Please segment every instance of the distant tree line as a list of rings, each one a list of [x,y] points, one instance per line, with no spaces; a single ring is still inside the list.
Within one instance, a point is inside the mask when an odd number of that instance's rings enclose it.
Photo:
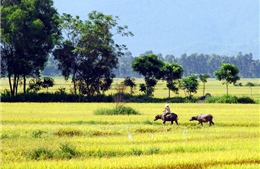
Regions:
[[[212,78],[215,76],[214,71],[220,67],[222,63],[228,63],[236,65],[239,69],[239,76],[242,78],[260,78],[260,63],[259,59],[255,60],[254,61],[252,53],[246,54],[242,54],[242,52],[238,52],[237,56],[231,56],[212,54],[198,54],[196,53],[188,55],[185,53],[178,57],[173,56],[175,55],[166,55],[164,58],[161,54],[157,54],[157,57],[161,60],[170,63],[175,62],[181,65],[184,70],[183,75],[187,76],[192,73],[195,74],[208,74]],[[131,64],[135,58],[132,53],[128,51],[122,56],[118,60],[117,69],[116,67],[113,71],[116,77],[120,78],[129,77],[134,77],[139,78],[143,77],[140,75],[131,68]],[[44,75],[51,76],[59,76],[61,75],[56,66],[57,62],[53,58],[53,56],[50,56],[48,63],[43,72]],[[152,54],[152,51],[148,51],[140,55],[148,54]]]
[[[222,63],[227,63],[236,65],[239,69],[239,76],[242,78],[260,78],[260,63],[259,59],[254,61],[252,53],[247,54],[243,54],[240,51],[235,58],[235,56],[230,56],[222,55],[222,56],[215,54],[198,54],[196,53],[188,55],[185,53],[178,57],[173,56],[175,55],[166,55],[164,58],[161,54],[157,54],[157,57],[163,61],[170,63],[175,62],[181,65],[184,71],[182,76],[187,76],[193,73],[198,75],[201,74],[208,74],[211,78],[215,77],[214,72],[216,70],[220,67]],[[135,57],[133,57],[129,51],[123,57],[119,58],[119,64],[117,65],[117,69],[114,70],[116,77],[142,77],[136,73],[131,69],[131,64]],[[152,51],[148,51],[143,54],[152,54]]]

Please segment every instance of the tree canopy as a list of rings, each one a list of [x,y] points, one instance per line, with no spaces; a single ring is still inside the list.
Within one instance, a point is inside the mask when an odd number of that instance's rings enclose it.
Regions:
[[[198,82],[197,78],[199,78],[194,74],[192,74],[188,76],[183,78],[181,82],[181,88],[186,92],[188,92],[190,98],[192,97],[192,93],[196,93],[198,88],[199,83]]]
[[[72,80],[74,83],[74,93],[76,93],[76,83],[81,94],[92,95],[98,94],[107,90],[108,90],[115,76],[112,70],[117,66],[119,57],[123,55],[123,51],[128,48],[124,45],[116,44],[113,39],[116,35],[128,36],[133,34],[131,32],[127,32],[127,26],[118,26],[117,22],[118,18],[98,12],[94,11],[88,15],[88,20],[83,23],[77,16],[74,18],[68,14],[64,14],[62,18],[63,23],[62,25],[62,29],[67,32],[67,39],[64,40],[54,52],[54,56],[58,61],[59,68],[66,79],[72,74]]]
[[[239,71],[238,67],[232,64],[229,64],[223,63],[221,67],[216,71],[214,72],[217,80],[221,81],[224,80],[223,84],[227,85],[226,86],[227,94],[228,96],[228,85],[233,83],[233,84],[237,82],[240,78],[238,75]]]
[[[176,80],[181,79],[183,74],[183,70],[181,66],[178,64],[174,62],[173,62],[170,64],[166,62],[165,62],[161,71],[161,79],[166,81],[168,90],[169,90],[168,95],[169,99],[170,97],[170,91],[175,91],[173,92],[178,93],[178,89],[177,84],[178,84]]]
[[[144,76],[145,84],[141,84],[140,89],[142,91],[146,93],[146,95],[151,96],[154,90],[154,87],[157,83],[157,79],[160,79],[161,73],[160,73],[164,63],[155,55],[153,54],[150,54],[146,55],[142,55],[138,57],[137,56],[133,62],[132,61],[132,66],[133,70]]]
[[[1,1],[1,58],[2,56],[1,65],[1,70],[2,76],[7,76],[9,80],[11,95],[17,94],[18,85],[20,78],[23,78],[24,92],[26,92],[26,76],[38,77],[40,75],[40,71],[43,70],[49,54],[54,46],[60,35],[60,32],[58,28],[59,21],[58,20],[58,14],[56,10],[53,6],[53,0],[28,0],[26,1]]]

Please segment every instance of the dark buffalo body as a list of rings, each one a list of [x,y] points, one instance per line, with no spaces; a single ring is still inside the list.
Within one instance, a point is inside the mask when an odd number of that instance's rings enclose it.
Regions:
[[[199,122],[198,124],[204,125],[201,123],[205,122],[209,122],[210,127],[212,125],[214,125],[214,122],[211,120],[213,120],[213,116],[210,114],[199,114],[201,115],[191,117],[190,121],[191,121],[195,120]]]
[[[171,121],[171,123],[172,125],[175,120],[175,122],[178,126],[178,115],[174,113],[170,113],[172,114],[167,114],[164,120],[164,114],[159,114],[156,116],[155,117],[154,121],[159,120],[157,119],[162,119],[163,120],[163,124],[165,124],[166,121]]]

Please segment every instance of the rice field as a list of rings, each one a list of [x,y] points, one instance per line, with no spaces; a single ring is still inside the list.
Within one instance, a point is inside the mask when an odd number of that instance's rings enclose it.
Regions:
[[[172,111],[178,114],[179,120],[179,125],[171,125],[168,121],[164,126],[161,121],[153,121],[154,116],[162,112],[165,104],[145,103],[128,103],[123,105],[131,107],[140,112],[140,115],[94,115],[93,112],[97,109],[115,107],[114,103],[1,103],[1,168],[6,169],[11,169],[15,168],[19,169],[72,168],[109,168],[113,169],[126,168],[160,168],[192,168],[196,169],[205,168],[217,169],[222,168],[234,169],[241,168],[260,168],[260,144],[259,140],[260,114],[260,104],[170,104]],[[201,126],[195,121],[189,121],[190,117],[202,113],[211,113],[214,117],[214,127],[207,124]]]

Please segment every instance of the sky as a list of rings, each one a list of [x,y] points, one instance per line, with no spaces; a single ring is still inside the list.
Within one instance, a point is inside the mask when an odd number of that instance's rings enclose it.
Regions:
[[[151,50],[156,54],[160,53],[164,56],[168,54],[172,54],[177,57],[184,53],[190,54],[193,53],[200,53],[209,54],[213,53],[221,55],[236,56],[238,52],[247,53],[251,52],[255,58],[259,58],[259,0],[54,0],[54,6],[60,14],[64,13],[68,13],[74,16],[77,15],[84,21],[88,19],[88,13],[94,10],[109,15],[117,16],[121,19],[118,21],[119,25],[127,25],[129,29],[135,35],[132,37],[123,37],[119,36],[115,37],[115,42],[119,44],[126,44],[133,56],[138,56],[143,53]]]

